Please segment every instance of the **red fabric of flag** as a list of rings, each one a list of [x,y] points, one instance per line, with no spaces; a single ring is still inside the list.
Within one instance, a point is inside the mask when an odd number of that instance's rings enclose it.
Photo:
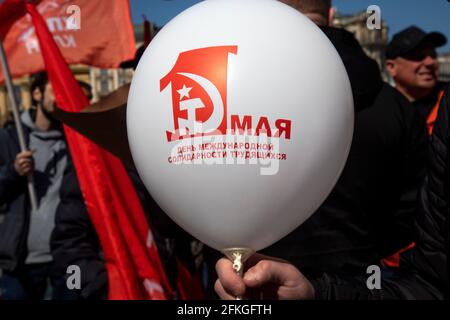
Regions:
[[[44,19],[67,63],[72,64],[83,64],[95,66],[101,68],[111,68],[118,67],[122,61],[133,59],[136,49],[133,28],[128,0],[43,0],[37,5],[37,9]],[[3,42],[10,66],[12,77],[18,77],[36,72],[44,69],[44,63],[34,27],[29,15],[23,15],[25,0],[7,0],[0,6],[0,34],[6,35]],[[0,73],[0,84],[4,78]]]
[[[65,127],[66,136],[89,213],[98,234],[104,254],[109,283],[109,299],[165,299],[172,298],[172,290],[166,276],[146,218],[135,190],[120,160],[69,128]],[[39,41],[46,67],[55,95],[57,105],[66,111],[77,112],[88,105],[87,99],[73,76],[47,27],[45,21],[33,5],[27,3],[27,9],[31,16]]]
[[[21,0],[6,0],[0,4],[0,40],[3,40],[5,36],[13,24],[26,13],[24,2]]]
[[[0,40],[3,40],[13,24],[19,19],[26,14],[25,2],[22,0],[5,0],[0,3]],[[35,0],[34,2],[35,4],[40,2],[40,0]]]

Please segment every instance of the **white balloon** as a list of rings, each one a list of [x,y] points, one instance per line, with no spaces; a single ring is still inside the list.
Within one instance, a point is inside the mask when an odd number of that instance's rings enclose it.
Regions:
[[[204,243],[219,250],[238,247],[260,250],[279,240],[305,221],[321,204],[334,186],[344,166],[350,147],[353,131],[353,101],[349,80],[342,62],[335,49],[318,27],[297,11],[277,1],[271,0],[209,0],[198,4],[180,14],[158,33],[142,57],[133,80],[128,102],[127,123],[131,151],[138,171],[151,194],[165,212],[182,227]],[[234,133],[229,131],[242,128]]]

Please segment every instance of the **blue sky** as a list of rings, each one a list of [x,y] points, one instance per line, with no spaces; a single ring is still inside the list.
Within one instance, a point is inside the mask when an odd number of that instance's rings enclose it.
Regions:
[[[370,5],[378,5],[381,9],[382,18],[387,21],[390,29],[390,35],[395,33],[412,24],[416,25],[427,31],[432,31],[436,30],[442,32],[450,39],[450,3],[445,0],[334,0],[333,4],[341,13],[351,13],[364,10]],[[133,21],[137,23],[142,22],[142,14],[144,14],[153,22],[159,25],[163,25],[182,11],[201,1],[199,0],[130,0],[133,18]],[[450,52],[450,43],[439,51]]]

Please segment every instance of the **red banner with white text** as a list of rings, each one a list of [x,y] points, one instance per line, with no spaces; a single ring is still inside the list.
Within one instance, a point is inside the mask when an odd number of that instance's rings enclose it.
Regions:
[[[128,0],[42,0],[37,7],[44,19],[67,63],[72,64],[85,64],[103,68],[111,68],[118,67],[120,63],[133,58],[136,48]],[[29,14],[23,16],[12,25],[8,31],[7,20],[0,21],[0,31],[7,31],[6,35],[3,41],[13,78],[39,71],[45,69],[38,40]],[[20,15],[21,5],[12,6],[7,4],[21,2],[17,0],[5,0],[0,6],[0,16]],[[3,76],[0,72],[0,82],[4,81]]]

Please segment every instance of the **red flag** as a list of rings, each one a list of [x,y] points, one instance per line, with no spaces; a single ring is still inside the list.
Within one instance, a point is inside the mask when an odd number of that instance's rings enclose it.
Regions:
[[[203,289],[201,285],[201,273],[199,272],[192,274],[187,268],[178,258],[176,262],[177,264],[178,275],[177,280],[177,287],[179,290],[179,296],[181,300],[201,300],[205,299]]]
[[[26,14],[25,4],[23,0],[5,0],[0,3],[0,41],[2,41],[9,30],[14,23],[19,19]],[[40,0],[36,0],[34,3],[40,2]]]
[[[156,246],[152,240],[152,235],[136,192],[122,164],[118,159],[69,128],[65,127],[66,136],[89,213],[98,234],[104,253],[109,282],[109,299],[166,299],[172,297],[172,290],[165,274]],[[32,17],[41,48],[49,78],[54,91],[57,104],[66,111],[75,112],[79,111],[88,105],[87,99],[73,76],[57,46],[42,17],[33,5],[27,4],[27,9]]]
[[[21,17],[26,14],[25,3],[21,0],[6,0],[0,4],[0,40],[3,40],[5,36],[13,24]]]
[[[133,59],[136,49],[128,0],[42,0],[37,7],[38,10],[43,17],[67,63],[72,64],[80,63],[95,66],[101,68],[111,68],[118,67],[122,61]],[[44,64],[35,31],[29,15],[24,16],[17,21],[9,29],[10,23],[18,19],[24,6],[24,0],[7,0],[2,5],[0,13],[0,32],[5,33],[4,45],[11,68],[12,77],[17,77],[39,71],[44,69]],[[4,81],[0,74],[0,82]]]
[[[172,94],[174,125],[174,132],[166,131],[168,142],[185,137],[194,137],[193,128],[189,128],[189,124],[185,120],[186,116],[182,110],[183,101],[181,101],[179,90],[190,86],[190,94],[200,98],[205,104],[196,115],[196,121],[203,122],[203,126],[209,130],[217,130],[222,133],[226,132],[227,96],[227,88],[228,56],[230,53],[237,54],[238,46],[218,46],[212,47],[196,49],[180,53],[174,66],[170,72],[160,80],[160,90],[162,91],[171,84]],[[201,76],[211,81],[218,90],[222,98],[219,102],[223,103],[223,107],[219,108],[215,108],[215,104],[211,99],[207,93],[199,83],[193,79],[184,75],[184,73],[192,74]],[[214,111],[218,109],[223,111],[223,113],[218,113]]]

